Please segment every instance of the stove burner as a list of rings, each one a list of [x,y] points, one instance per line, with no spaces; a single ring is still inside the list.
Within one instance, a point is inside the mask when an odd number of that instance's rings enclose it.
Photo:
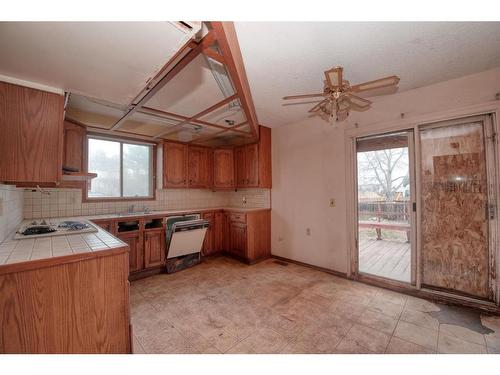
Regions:
[[[33,235],[44,234],[54,232],[57,230],[47,225],[44,226],[42,225],[39,226],[31,226],[25,229],[21,234],[26,235]]]
[[[64,228],[68,230],[81,230],[86,229],[91,227],[88,224],[76,221],[64,221],[60,223],[59,223],[58,227],[60,228]]]

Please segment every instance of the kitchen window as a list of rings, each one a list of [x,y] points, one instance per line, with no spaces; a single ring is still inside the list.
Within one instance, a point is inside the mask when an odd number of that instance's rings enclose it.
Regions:
[[[87,145],[88,155],[88,172],[97,174],[97,177],[91,181],[90,186],[87,190],[87,197],[89,200],[110,199],[144,199],[153,198],[153,145],[144,143],[89,136]]]

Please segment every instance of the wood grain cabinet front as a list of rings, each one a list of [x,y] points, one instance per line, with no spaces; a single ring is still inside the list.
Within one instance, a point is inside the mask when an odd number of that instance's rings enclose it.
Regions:
[[[144,257],[143,248],[144,250],[143,241],[143,233],[136,231],[128,232],[118,233],[117,237],[124,242],[129,246],[129,268],[130,272],[140,271],[144,269]]]
[[[144,234],[144,264],[145,268],[155,267],[164,265],[165,261],[165,231],[162,229],[158,229],[154,230],[146,230]]]
[[[214,180],[213,185],[215,189],[231,189],[235,187],[235,180],[234,165],[234,158],[233,149],[215,149],[214,152]]]
[[[163,186],[166,188],[188,188],[188,146],[184,144],[169,142],[164,142],[163,147]]]
[[[211,187],[211,179],[210,174],[212,173],[210,168],[211,164],[209,158],[210,154],[208,148],[203,147],[189,146],[188,149],[188,186],[191,188],[207,188]]]
[[[225,213],[226,223],[226,232],[224,235],[228,237],[225,243],[225,251],[232,255],[249,263],[253,263],[270,256],[270,210],[261,210],[250,212],[233,212]]]
[[[1,152],[0,163],[0,181],[9,182],[28,182],[51,183],[60,182],[62,172],[63,138],[64,96],[4,82],[0,82],[0,148]]]
[[[246,225],[238,222],[231,222],[229,225],[229,231],[230,241],[229,239],[230,246],[228,250],[231,254],[235,255],[242,258],[247,258],[247,242]]]
[[[236,187],[241,188],[250,188],[254,187],[267,188],[271,188],[271,140],[270,129],[262,126],[260,128],[260,139],[258,143],[238,147],[234,149],[235,160],[236,182]]]

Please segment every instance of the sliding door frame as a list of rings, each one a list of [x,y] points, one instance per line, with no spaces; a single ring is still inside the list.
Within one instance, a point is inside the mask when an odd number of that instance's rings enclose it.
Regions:
[[[498,152],[499,138],[500,101],[494,101],[467,107],[460,110],[443,111],[425,115],[404,118],[384,124],[376,123],[362,127],[357,124],[345,130],[346,182],[346,197],[347,201],[346,220],[346,233],[348,237],[347,272],[347,277],[356,280],[419,296],[455,302],[487,309],[497,309],[500,305],[500,246],[498,234],[500,234],[500,220],[495,220],[494,226],[491,233],[494,237],[491,249],[494,253],[496,271],[493,280],[493,301],[487,301],[440,291],[421,288],[421,255],[422,251],[420,238],[421,208],[421,202],[420,173],[416,172],[420,170],[421,161],[420,152],[420,128],[439,122],[483,115],[490,115],[493,141],[492,147],[494,155],[490,155],[492,167],[496,180],[493,187],[497,202],[495,202],[495,218],[499,216],[498,202],[500,198],[500,152]],[[417,207],[415,216],[414,233],[412,238],[415,242],[414,250],[416,261],[414,267],[416,272],[413,285],[376,277],[368,276],[359,274],[357,228],[357,165],[356,138],[400,131],[413,130],[415,152],[414,175],[415,192],[414,201]]]
[[[362,278],[386,281],[396,284],[416,286],[416,277],[417,273],[415,268],[417,258],[416,251],[416,240],[417,236],[416,227],[416,216],[413,207],[416,202],[416,195],[415,188],[416,184],[415,179],[416,172],[414,159],[415,151],[415,140],[414,129],[403,129],[386,133],[381,133],[375,136],[380,137],[389,136],[400,133],[406,133],[408,154],[408,174],[410,186],[410,195],[409,200],[410,204],[410,208],[408,220],[410,225],[410,264],[411,268],[410,279],[408,282],[389,278],[369,273],[359,271],[359,235],[358,212],[358,168],[358,151],[356,145],[359,138],[368,138],[371,136],[363,137],[355,137],[354,144],[355,159],[353,164],[355,169],[354,174],[356,202],[355,214],[356,218],[355,222],[356,250],[354,255],[355,261],[355,266],[353,269],[353,273]]]

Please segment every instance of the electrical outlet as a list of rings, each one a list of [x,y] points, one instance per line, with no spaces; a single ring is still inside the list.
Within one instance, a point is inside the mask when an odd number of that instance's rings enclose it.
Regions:
[[[335,199],[331,198],[329,202],[330,207],[335,207],[336,205],[336,203]]]
[[[306,228],[306,235],[310,236],[311,234],[311,229],[310,228]]]
[[[243,196],[242,200],[244,205],[245,204],[247,203],[247,199],[246,196]]]

